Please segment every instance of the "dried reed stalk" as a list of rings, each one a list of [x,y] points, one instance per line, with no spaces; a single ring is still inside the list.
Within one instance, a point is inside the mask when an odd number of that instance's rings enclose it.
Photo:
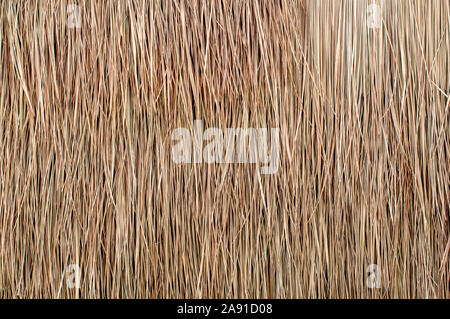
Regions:
[[[229,297],[276,298],[449,298],[450,115],[449,46],[450,1],[391,0],[384,3],[381,29],[367,28],[367,0],[281,0],[217,1],[157,0],[79,1],[82,28],[72,30],[66,23],[68,1],[2,0],[0,10],[0,297],[104,298]],[[175,164],[170,157],[172,129],[190,127],[197,118],[207,127],[280,127],[281,163],[277,174],[262,175],[254,164]],[[365,284],[369,264],[378,264],[382,288],[372,290]],[[81,289],[66,286],[67,268],[72,263],[81,268]]]

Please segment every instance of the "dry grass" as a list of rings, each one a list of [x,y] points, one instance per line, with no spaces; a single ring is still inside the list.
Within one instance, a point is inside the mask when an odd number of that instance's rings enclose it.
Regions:
[[[0,296],[6,298],[63,297],[205,297],[387,298],[450,298],[449,231],[450,167],[450,33],[450,1],[387,0],[381,30],[366,28],[366,0],[304,0],[254,1],[159,0],[79,1],[82,11],[82,29],[69,29],[66,25],[66,1],[25,0],[0,2]],[[205,127],[280,127],[281,163],[277,174],[263,176],[254,164],[176,164],[170,159],[171,131],[178,127],[192,127],[194,120],[202,119]],[[63,276],[69,264],[78,264],[82,272],[81,289],[69,289]],[[379,264],[382,288],[370,290],[365,283],[368,264]]]

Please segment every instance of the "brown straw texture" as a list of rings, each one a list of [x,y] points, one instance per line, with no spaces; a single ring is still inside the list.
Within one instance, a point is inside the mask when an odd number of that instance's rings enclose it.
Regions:
[[[81,28],[68,27],[68,1],[1,0],[0,13],[0,298],[446,298],[450,298],[449,233],[450,185],[450,0],[424,1],[402,0],[378,1],[383,19],[379,28],[368,28],[367,0],[156,0],[74,1],[80,8]],[[204,128],[280,128],[280,164],[277,173],[264,176],[257,165],[249,163],[209,164],[177,164],[171,159],[172,131],[183,126],[192,131],[195,120],[201,120]],[[69,286],[70,264],[80,268],[80,288]],[[373,289],[368,285],[371,264],[376,264],[380,287]]]

